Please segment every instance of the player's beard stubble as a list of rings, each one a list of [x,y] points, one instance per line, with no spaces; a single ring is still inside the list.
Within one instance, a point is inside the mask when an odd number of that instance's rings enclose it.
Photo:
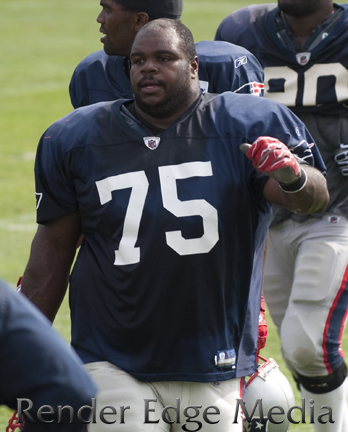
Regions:
[[[179,77],[176,83],[168,88],[165,82],[156,79],[156,83],[161,86],[164,92],[164,96],[156,102],[148,102],[143,98],[139,89],[141,85],[141,80],[138,84],[135,89],[133,89],[134,96],[137,107],[147,114],[155,118],[167,118],[182,110],[183,106],[189,108],[195,99],[193,88],[191,86],[190,78],[186,76]]]

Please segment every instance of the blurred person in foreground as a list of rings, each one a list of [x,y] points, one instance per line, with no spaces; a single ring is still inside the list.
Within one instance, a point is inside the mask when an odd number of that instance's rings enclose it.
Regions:
[[[77,415],[80,408],[86,405],[91,405],[97,389],[85,370],[81,361],[59,334],[51,327],[51,323],[22,294],[16,292],[4,281],[0,280],[0,404],[5,405],[14,410],[22,407],[23,415],[19,414],[18,425],[26,432],[44,432],[48,431],[81,432],[86,431],[86,425],[78,419]],[[59,418],[59,406],[70,406],[74,412],[71,418],[68,409],[63,410]],[[15,429],[15,424],[10,424],[9,430]],[[85,413],[85,420],[90,417]]]

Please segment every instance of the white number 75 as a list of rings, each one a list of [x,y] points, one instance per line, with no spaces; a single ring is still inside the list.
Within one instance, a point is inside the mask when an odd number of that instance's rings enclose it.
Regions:
[[[177,165],[159,167],[159,173],[162,197],[164,207],[177,217],[192,216],[201,216],[203,223],[203,234],[201,238],[185,239],[180,231],[174,231],[166,232],[166,241],[169,246],[180,255],[189,255],[209,252],[219,240],[218,229],[218,221],[217,210],[206,201],[201,199],[195,200],[182,201],[178,199],[176,180],[194,177],[202,177],[213,176],[211,162],[190,162]],[[149,183],[144,171],[138,171],[109,177],[96,182],[101,204],[103,205],[112,200],[112,192],[121,189],[132,188],[130,198],[125,216],[123,231],[118,250],[115,251],[115,265],[121,265],[134,264],[140,262],[140,248],[135,246],[138,237],[139,229]]]

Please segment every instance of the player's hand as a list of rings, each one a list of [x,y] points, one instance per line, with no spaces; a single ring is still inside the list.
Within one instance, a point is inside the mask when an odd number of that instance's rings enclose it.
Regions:
[[[279,183],[287,185],[295,182],[300,178],[301,172],[299,164],[296,159],[290,151],[287,146],[275,138],[260,136],[252,145],[244,143],[240,145],[240,149],[252,162],[254,167],[263,174],[273,178]]]
[[[265,301],[263,296],[261,296],[260,312],[259,317],[258,331],[257,352],[257,357],[259,356],[260,352],[261,349],[265,347],[268,333],[267,323],[265,313]]]

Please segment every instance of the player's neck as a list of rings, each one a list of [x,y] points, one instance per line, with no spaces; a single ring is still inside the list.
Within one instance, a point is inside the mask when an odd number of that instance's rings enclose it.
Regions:
[[[323,7],[315,13],[313,15],[304,17],[298,18],[285,14],[283,14],[292,32],[293,37],[299,47],[303,46],[308,38],[311,34],[320,24],[334,13],[334,8],[332,4],[329,4],[325,7]]]
[[[164,117],[158,117],[156,111],[142,109],[135,100],[135,107],[139,117],[157,128],[166,129],[172,124],[192,106],[197,100],[199,96],[200,92],[198,93],[193,93],[185,105],[182,106],[171,114]]]

